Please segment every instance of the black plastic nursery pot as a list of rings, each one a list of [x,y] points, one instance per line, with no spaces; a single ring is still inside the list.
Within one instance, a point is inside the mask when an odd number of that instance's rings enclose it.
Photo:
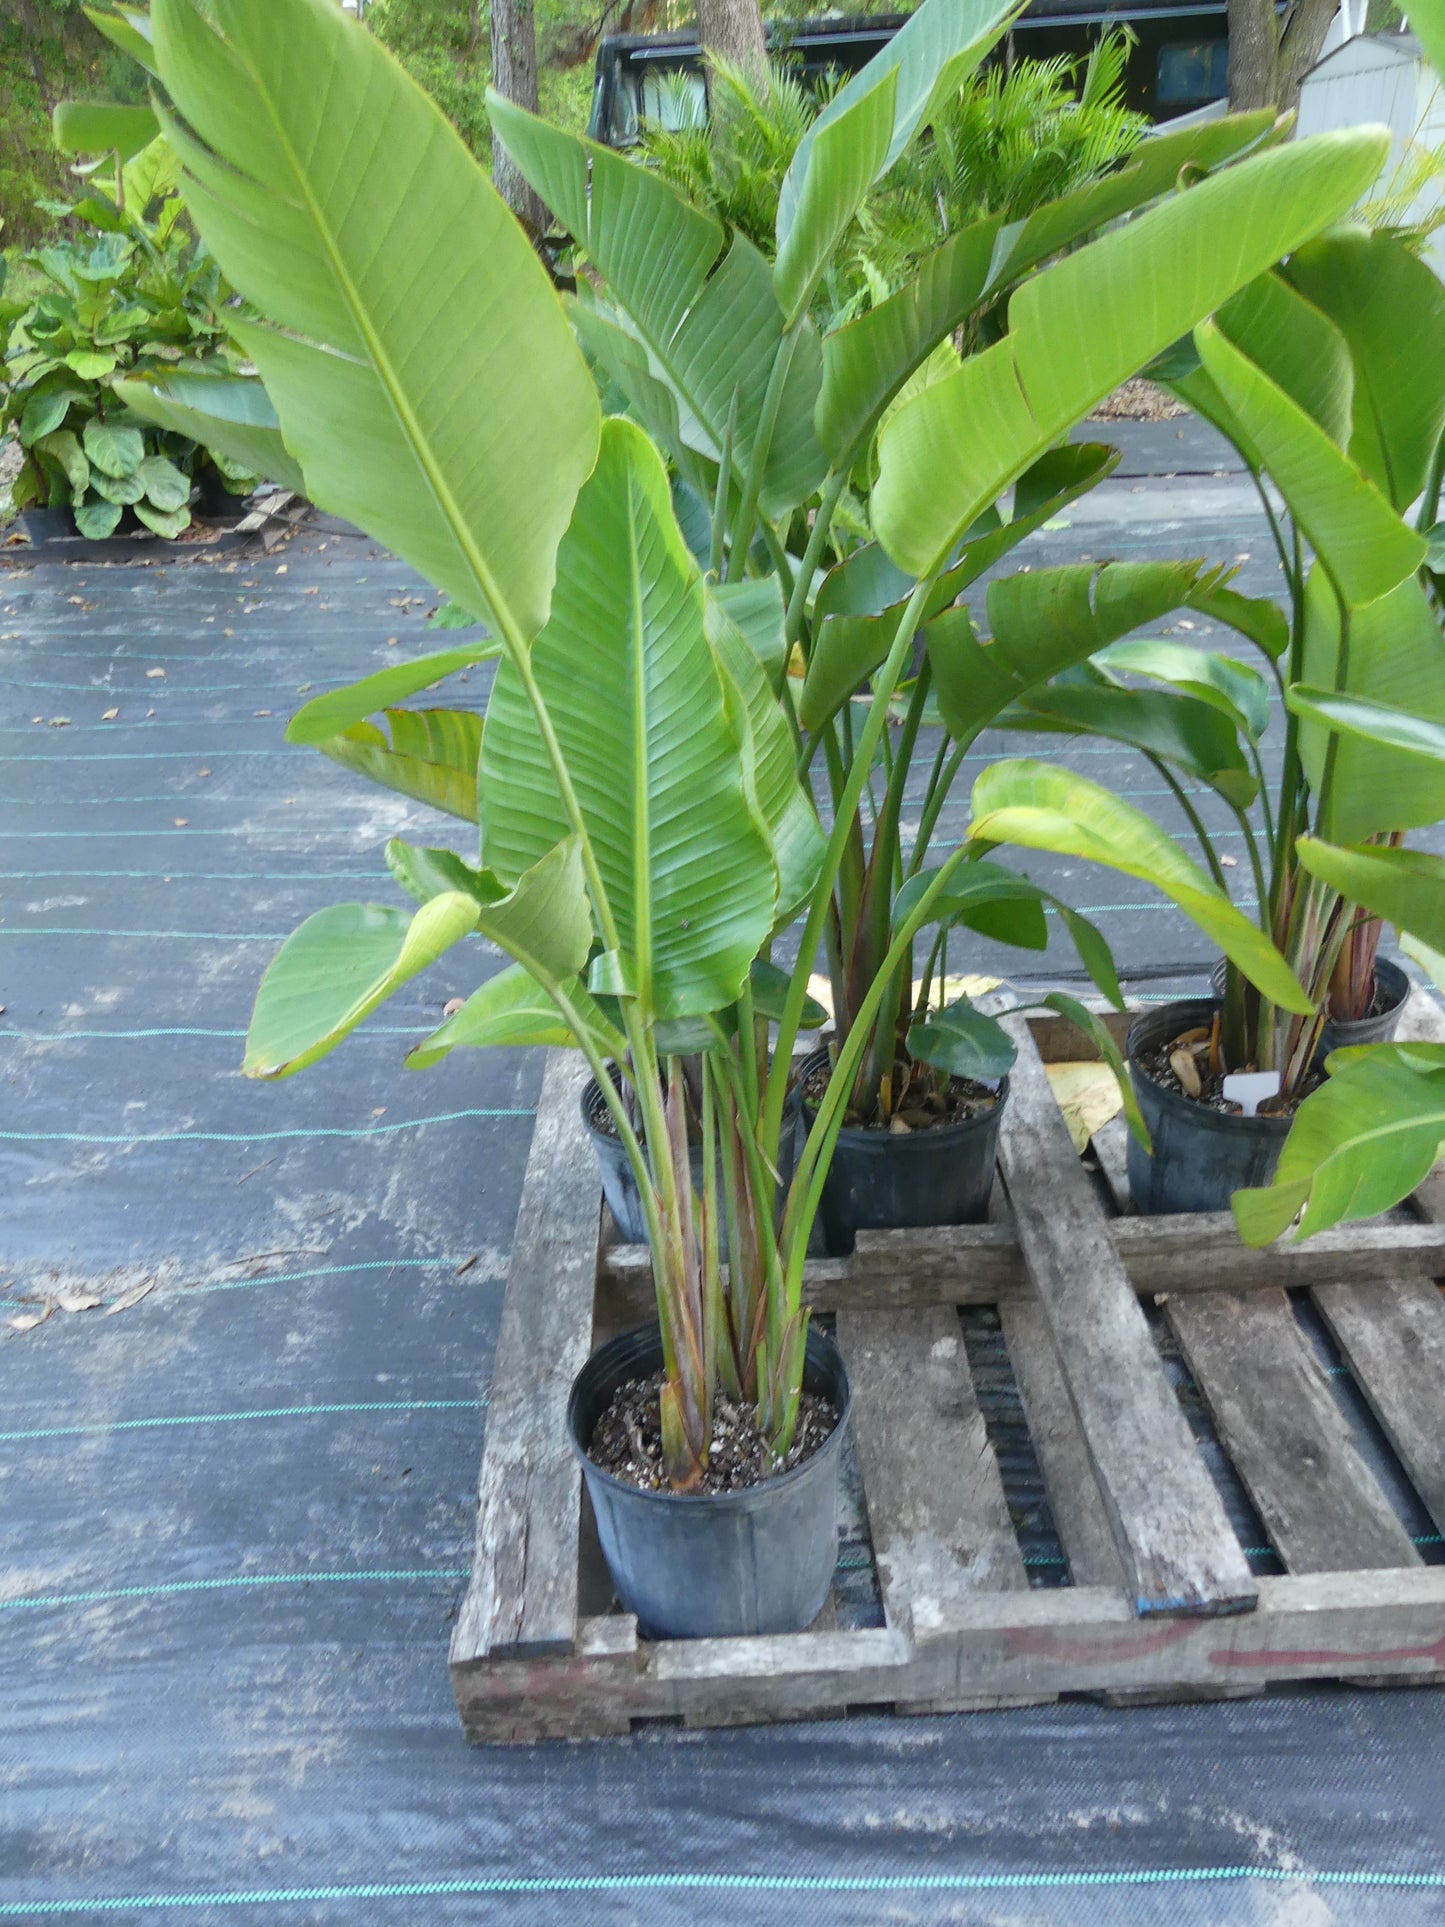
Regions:
[[[634,1173],[620,1138],[604,1126],[608,1115],[605,1101],[595,1078],[584,1086],[580,1102],[583,1119],[596,1154],[604,1197],[624,1243],[645,1244],[649,1242],[641,1198]],[[791,1098],[783,1122],[779,1146],[780,1200],[785,1198],[793,1169],[796,1104]],[[701,1144],[693,1143],[688,1148],[694,1190],[700,1195],[705,1180]],[[727,1256],[727,1229],[725,1220],[719,1227],[719,1250],[724,1261]]]
[[[1269,1184],[1293,1121],[1292,1116],[1246,1116],[1218,1112],[1205,1105],[1163,1088],[1141,1067],[1139,1056],[1196,1027],[1209,1025],[1222,1006],[1221,998],[1211,997],[1166,1004],[1139,1016],[1128,1030],[1127,1051],[1131,1081],[1154,1147],[1151,1156],[1130,1133],[1127,1154],[1130,1191],[1136,1211],[1148,1215],[1228,1211],[1235,1190]]]
[[[841,1256],[853,1251],[857,1231],[986,1222],[995,1169],[1000,1122],[1010,1086],[1006,1077],[999,1083],[995,1105],[982,1115],[938,1128],[899,1135],[853,1127],[842,1127],[824,1183],[819,1213],[827,1255]],[[806,1060],[799,1073],[799,1088],[829,1056],[823,1049]],[[804,1100],[801,1107],[805,1127],[811,1129],[816,1113]]]
[[[574,1382],[567,1413],[569,1439],[582,1468],[602,1547],[618,1597],[648,1637],[664,1638],[741,1636],[802,1630],[814,1621],[827,1599],[836,1564],[839,1467],[851,1396],[846,1367],[830,1336],[810,1326],[805,1354],[804,1390],[825,1397],[839,1415],[833,1431],[817,1451],[795,1468],[744,1491],[704,1495],[642,1490],[605,1472],[586,1453],[596,1425],[621,1384],[658,1372],[663,1358],[660,1328],[655,1322],[614,1337],[591,1356]]]
[[[616,1133],[604,1127],[608,1117],[605,1099],[595,1078],[585,1085],[581,1098],[582,1116],[596,1154],[604,1196],[623,1243],[642,1244],[649,1242],[640,1192],[623,1143]],[[702,1146],[693,1143],[688,1149],[694,1188],[699,1194],[703,1187]],[[721,1245],[726,1256],[726,1226],[721,1227]]]
[[[1411,990],[1411,982],[1403,969],[1388,959],[1377,957],[1375,964],[1375,1008],[1368,1017],[1354,1020],[1328,1020],[1321,1031],[1320,1048],[1324,1054],[1338,1048],[1393,1040]],[[1223,994],[1225,965],[1222,959],[1211,973],[1212,988]]]
[[[1392,1041],[1411,990],[1410,979],[1398,965],[1378,956],[1375,963],[1375,1008],[1369,1016],[1356,1020],[1328,1020],[1322,1031],[1321,1048],[1325,1053],[1342,1047]]]

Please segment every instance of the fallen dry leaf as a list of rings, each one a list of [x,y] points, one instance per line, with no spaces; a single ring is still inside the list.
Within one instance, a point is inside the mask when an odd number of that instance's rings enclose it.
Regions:
[[[163,667],[155,666],[146,670],[145,674],[148,679],[164,679],[167,673]]]
[[[108,721],[112,721],[118,719],[119,711],[116,706],[102,713],[101,720]]]
[[[1107,1065],[1091,1060],[1052,1063],[1045,1066],[1051,1088],[1063,1114],[1076,1150],[1082,1154],[1091,1138],[1123,1107],[1117,1082]]]
[[[464,1007],[465,999],[458,997],[453,997],[444,1004],[442,1013],[444,1018],[450,1018],[455,1015]]]
[[[269,717],[274,713],[269,709],[259,709],[253,712],[253,716],[262,718]]]
[[[138,1303],[154,1289],[155,1279],[148,1279],[105,1306],[103,1315],[109,1316],[129,1309]]]
[[[288,573],[289,565],[285,563],[279,564],[274,572],[278,575],[284,575]]]
[[[1169,1063],[1185,1093],[1192,1098],[1196,1098],[1201,1094],[1202,1084],[1192,1051],[1180,1048],[1170,1052]]]
[[[51,1316],[54,1306],[47,1300],[42,1310],[32,1313],[21,1314],[6,1321],[10,1328],[21,1333],[28,1332],[43,1323]]]
[[[84,1312],[100,1306],[105,1302],[100,1296],[88,1293],[60,1295],[55,1302],[60,1310],[70,1313]]]
[[[49,719],[49,726],[54,727],[64,727],[70,725],[71,719],[67,716],[57,716]]]

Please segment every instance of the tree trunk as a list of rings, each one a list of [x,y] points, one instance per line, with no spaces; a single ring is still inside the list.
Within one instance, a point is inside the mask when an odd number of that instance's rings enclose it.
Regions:
[[[533,0],[492,0],[491,21],[492,83],[504,97],[534,112],[538,112],[537,57]],[[535,236],[543,233],[548,225],[547,212],[494,134],[493,139],[493,176],[497,188],[524,226]]]
[[[1228,64],[1229,103],[1232,111],[1242,112],[1275,105],[1278,97],[1278,61],[1279,37],[1273,0],[1228,0],[1229,59]]]
[[[720,55],[755,78],[761,79],[766,73],[766,43],[759,0],[696,0],[700,40],[706,53]]]
[[[1235,112],[1273,106],[1282,113],[1298,109],[1302,81],[1317,61],[1323,41],[1336,10],[1337,0],[1296,0],[1280,26],[1272,0],[1228,0],[1230,106]]]
[[[1336,11],[1336,0],[1297,0],[1282,34],[1278,63],[1278,87],[1277,104],[1281,112],[1298,109],[1302,82],[1317,62],[1324,39]]]

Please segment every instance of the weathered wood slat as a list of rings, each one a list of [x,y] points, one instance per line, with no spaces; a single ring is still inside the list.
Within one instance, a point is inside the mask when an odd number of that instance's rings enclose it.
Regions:
[[[502,1649],[531,1654],[571,1651],[577,1619],[580,1474],[565,1437],[565,1410],[571,1384],[590,1352],[600,1209],[596,1164],[580,1124],[579,1101],[587,1070],[580,1054],[553,1050],[548,1055],[515,1232],[489,1401],[473,1570],[452,1640],[453,1665]]]
[[[732,1723],[744,1717],[814,1716],[858,1705],[928,1704],[939,1699],[1045,1699],[1058,1693],[1259,1686],[1325,1677],[1428,1679],[1445,1663],[1445,1568],[1418,1566],[1398,1571],[1260,1579],[1257,1611],[1220,1618],[1139,1619],[1125,1593],[1109,1587],[979,1594],[961,1604],[948,1637],[912,1644],[891,1630],[813,1633],[754,1640],[697,1641],[612,1650],[592,1632],[613,1622],[583,1621],[576,1658],[476,1661],[453,1669],[466,1734],[477,1741],[624,1732],[634,1719],[684,1718],[695,1724]]]
[[[1168,1218],[1127,1217],[1111,1222],[1110,1232],[1133,1289],[1139,1296],[1351,1283],[1366,1276],[1445,1277],[1445,1223],[1379,1222],[1345,1226],[1302,1242],[1253,1251],[1241,1244],[1230,1213]],[[859,1233],[857,1248],[849,1259],[808,1260],[804,1273],[804,1300],[819,1310],[1000,1303],[1032,1293],[1014,1233],[1004,1226],[984,1225]],[[632,1322],[653,1315],[650,1262],[645,1247],[615,1246],[603,1255],[600,1276]]]
[[[1383,1282],[1346,1287],[1330,1286],[1316,1289],[1313,1296],[1361,1390],[1440,1531],[1445,1531],[1445,1300],[1434,1282]]]
[[[1001,1325],[1035,1453],[1044,1480],[1054,1524],[1074,1586],[1126,1586],[1126,1569],[1115,1542],[1109,1516],[1092,1470],[1043,1311],[1038,1304],[1021,1299],[999,1307]]]
[[[1192,1374],[1208,1404],[1219,1436],[1250,1494],[1271,1542],[1291,1573],[1401,1568],[1419,1562],[1411,1538],[1351,1439],[1345,1420],[1283,1291],[1248,1294],[1220,1293],[1168,1302],[1167,1313]]]
[[[1019,1048],[1000,1136],[1000,1165],[1015,1216],[1019,1245],[1029,1266],[1139,1612],[1229,1613],[1249,1608],[1258,1597],[1255,1581],[1180,1409],[1086,1173],[1082,1169],[1026,1026],[1018,1019],[1005,1020]]]
[[[838,1336],[853,1387],[852,1428],[863,1477],[871,1537],[888,1624],[915,1638],[930,1636],[949,1623],[956,1603],[976,1590],[1027,1590],[1027,1578],[995,1459],[975,1393],[956,1310],[940,1307],[921,1311],[849,1311],[839,1315]]]

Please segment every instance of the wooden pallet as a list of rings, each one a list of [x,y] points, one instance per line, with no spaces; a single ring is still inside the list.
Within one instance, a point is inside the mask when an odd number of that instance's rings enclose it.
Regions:
[[[1060,1020],[1009,1020],[1020,1049],[1001,1138],[994,1221],[986,1226],[863,1235],[848,1261],[809,1261],[805,1291],[817,1309],[833,1312],[854,1385],[854,1428],[885,1625],[846,1631],[828,1610],[808,1632],[751,1639],[647,1642],[613,1602],[563,1422],[570,1382],[596,1342],[651,1313],[647,1252],[606,1244],[595,1164],[579,1124],[580,1059],[550,1054],[519,1214],[490,1396],[474,1568],[451,1643],[451,1675],[466,1736],[476,1743],[622,1734],[651,1719],[714,1726],[823,1716],[865,1706],[926,1713],[1045,1702],[1070,1692],[1123,1700],[1232,1696],[1298,1680],[1431,1681],[1445,1671],[1445,1566],[1427,1564],[1361,1451],[1287,1293],[1309,1293],[1428,1514],[1445,1533],[1445,1224],[1445,1198],[1435,1177],[1393,1218],[1263,1254],[1243,1248],[1227,1215],[1148,1220],[1109,1212],[1106,1189],[1076,1156],[1043,1063],[1082,1055],[1078,1033]],[[972,1381],[958,1306],[995,1304],[1072,1584],[1031,1591]],[[1253,1574],[1166,1371],[1142,1301],[1157,1298],[1285,1574]],[[1120,1140],[1105,1130],[1092,1148],[1126,1208]],[[1445,1038],[1439,1010],[1417,998],[1406,1020],[1412,1034]]]

